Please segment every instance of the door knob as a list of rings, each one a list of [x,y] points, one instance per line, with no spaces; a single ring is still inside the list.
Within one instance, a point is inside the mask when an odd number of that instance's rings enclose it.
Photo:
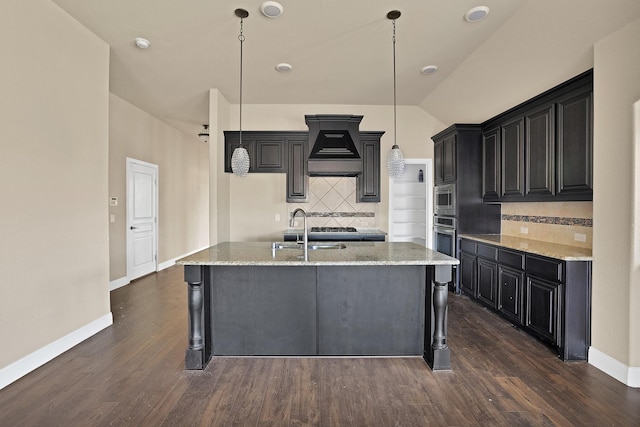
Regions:
[[[131,230],[138,229],[138,227],[132,226],[130,228]]]

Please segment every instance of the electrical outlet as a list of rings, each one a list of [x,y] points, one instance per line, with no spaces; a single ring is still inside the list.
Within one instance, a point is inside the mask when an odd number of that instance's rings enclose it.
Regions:
[[[520,233],[523,234],[528,234],[528,228],[526,227],[520,227]]]
[[[584,242],[586,242],[586,235],[581,233],[575,233],[574,236],[575,241]]]
[[[280,222],[281,218],[281,215],[278,213],[276,213],[275,216],[275,220],[276,222]]]

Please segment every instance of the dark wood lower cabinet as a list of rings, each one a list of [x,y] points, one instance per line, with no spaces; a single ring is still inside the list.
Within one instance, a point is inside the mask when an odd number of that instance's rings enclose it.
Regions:
[[[477,261],[477,298],[494,309],[496,307],[497,295],[497,263],[480,258]]]
[[[526,327],[544,340],[554,345],[560,345],[559,322],[561,284],[547,281],[528,276],[526,298],[527,303],[526,316]]]
[[[466,253],[462,252],[460,258],[460,290],[472,296],[477,295],[475,290],[476,286],[476,256],[471,254]]]
[[[516,324],[522,324],[523,311],[522,307],[523,299],[523,294],[524,272],[509,268],[500,266],[498,274],[498,305],[497,309],[505,316],[509,318]]]
[[[590,344],[591,294],[591,261],[566,261],[477,242],[463,237],[460,242],[460,287],[461,291],[480,303],[493,309],[506,319],[542,341],[556,348],[560,357],[564,360],[586,360]]]

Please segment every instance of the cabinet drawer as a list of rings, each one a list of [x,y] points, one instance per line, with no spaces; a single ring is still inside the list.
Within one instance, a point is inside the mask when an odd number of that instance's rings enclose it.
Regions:
[[[563,263],[562,261],[527,255],[526,258],[526,271],[528,275],[533,275],[541,278],[559,282],[563,280],[562,272],[563,274],[562,267]]]
[[[498,260],[500,264],[519,269],[524,271],[524,263],[525,259],[523,253],[514,252],[502,249],[499,249],[498,254]]]
[[[493,260],[497,260],[497,248],[495,247],[490,246],[478,243],[477,246],[477,256]]]
[[[476,242],[469,240],[465,239],[461,239],[460,243],[460,247],[461,251],[467,253],[472,254],[476,254]]]

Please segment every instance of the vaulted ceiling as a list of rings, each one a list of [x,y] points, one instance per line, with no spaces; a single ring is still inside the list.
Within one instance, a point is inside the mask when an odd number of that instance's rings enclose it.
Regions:
[[[208,91],[215,87],[233,104],[239,100],[240,20],[234,13],[235,8],[244,8],[250,13],[244,22],[244,79],[243,102],[249,104],[343,104],[388,105],[393,103],[392,22],[385,15],[395,8],[403,13],[396,23],[397,101],[399,105],[419,105],[441,121],[479,119],[461,110],[459,118],[453,118],[450,109],[439,108],[442,99],[459,90],[491,89],[501,78],[501,72],[493,73],[486,67],[503,65],[533,73],[532,65],[521,62],[522,52],[512,57],[520,64],[510,64],[509,50],[530,49],[533,56],[554,58],[559,50],[589,50],[598,38],[640,15],[640,0],[498,0],[317,0],[313,1],[281,0],[283,15],[274,19],[266,17],[260,12],[261,0],[51,0],[110,45],[110,91],[151,114],[194,135],[208,119]],[[467,23],[463,16],[471,7],[487,5],[491,12],[482,22]],[[147,38],[152,43],[148,49],[138,49],[133,41],[137,37]],[[276,72],[275,65],[288,62],[294,68],[287,73]],[[427,76],[419,71],[426,65],[438,65],[438,71]],[[481,69],[480,80],[474,81],[474,69]],[[505,55],[494,57],[496,49],[504,49]],[[542,39],[546,44],[527,44]]]

